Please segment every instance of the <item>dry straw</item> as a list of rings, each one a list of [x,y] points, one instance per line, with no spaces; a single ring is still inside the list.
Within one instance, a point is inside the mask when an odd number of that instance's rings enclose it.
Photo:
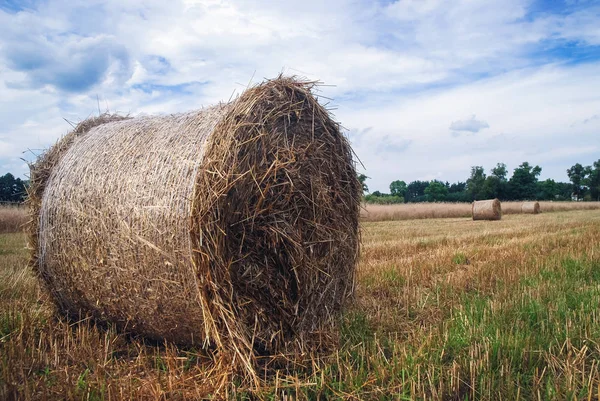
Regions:
[[[493,199],[491,200],[487,200],[477,201],[473,202],[472,208],[472,212],[473,220],[500,220],[502,214],[500,201],[497,199]]]
[[[524,202],[521,207],[521,211],[522,213],[531,214],[539,214],[541,211],[539,202]]]
[[[30,230],[34,267],[62,311],[70,316],[86,312],[98,320],[111,322],[121,328],[153,339],[200,345],[236,366],[252,372],[260,356],[312,351],[326,342],[344,304],[353,291],[355,266],[358,252],[358,223],[361,189],[357,180],[350,147],[337,124],[311,93],[315,83],[281,77],[250,88],[234,101],[198,111],[168,116],[131,118],[106,115],[84,121],[32,165],[30,198],[33,214]]]

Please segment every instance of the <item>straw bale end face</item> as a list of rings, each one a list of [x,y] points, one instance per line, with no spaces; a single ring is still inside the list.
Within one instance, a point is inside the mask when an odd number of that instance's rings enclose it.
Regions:
[[[34,216],[30,231],[35,269],[64,312],[76,314],[83,311],[142,335],[184,344],[199,344],[235,352],[245,365],[256,355],[312,348],[335,323],[341,309],[352,292],[359,240],[358,223],[361,188],[357,179],[350,147],[337,125],[310,92],[313,84],[282,77],[248,89],[232,103],[180,115],[112,120],[67,137],[48,152],[32,169],[31,203]]]
[[[233,307],[238,327],[253,337],[256,347],[266,353],[284,349],[286,343],[294,334],[315,332],[332,323],[331,317],[337,315],[353,288],[358,242],[358,220],[360,188],[352,162],[351,152],[337,125],[304,86],[290,81],[274,81],[267,85],[251,89],[235,102],[228,116],[217,127],[207,146],[207,155],[198,175],[193,218],[195,246],[206,251],[194,253],[196,265],[204,276],[227,286],[207,286],[208,298],[222,300]],[[231,311],[213,303],[212,315],[225,318]]]
[[[490,200],[474,201],[472,205],[472,212],[473,220],[501,220],[502,214],[500,201],[497,199]]]

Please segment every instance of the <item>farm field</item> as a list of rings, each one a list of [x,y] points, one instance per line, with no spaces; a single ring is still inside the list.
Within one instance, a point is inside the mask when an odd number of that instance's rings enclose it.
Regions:
[[[273,373],[255,395],[267,399],[455,399],[459,400],[488,399],[600,399],[600,308],[600,210],[576,210],[535,215],[506,214],[501,221],[490,222],[459,218],[363,222],[361,259],[357,273],[356,297],[341,321],[339,349],[319,361],[307,361],[305,370]],[[247,399],[249,391],[235,382],[223,385],[205,356],[193,349],[180,349],[168,344],[153,344],[119,334],[110,328],[99,328],[86,319],[74,323],[56,318],[51,304],[26,265],[28,254],[23,233],[0,234],[0,399],[198,399],[212,394],[214,398]]]
[[[361,221],[379,221],[402,220],[433,218],[454,218],[471,216],[471,203],[414,203],[410,204],[383,205],[365,204],[361,210]],[[19,230],[28,220],[27,207],[4,206],[0,205],[0,233],[14,232]],[[593,210],[600,209],[600,202],[545,202],[540,202],[541,212],[550,212],[576,210]],[[502,214],[520,214],[522,202],[502,202]]]
[[[472,203],[441,203],[415,203],[384,205],[370,204],[363,205],[361,212],[361,219],[364,221],[381,221],[438,218],[447,218],[470,217],[472,214]],[[600,202],[559,202],[539,201],[541,212],[551,212],[575,210],[593,210],[600,209]],[[523,201],[502,201],[502,214],[518,214],[522,213],[521,208]]]

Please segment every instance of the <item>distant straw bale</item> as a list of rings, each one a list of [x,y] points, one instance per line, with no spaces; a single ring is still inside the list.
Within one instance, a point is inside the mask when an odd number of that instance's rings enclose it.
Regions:
[[[498,199],[489,200],[477,201],[473,202],[472,208],[472,212],[473,220],[500,220],[502,214],[500,201]]]
[[[527,214],[538,214],[542,211],[541,210],[539,202],[526,202],[522,204],[521,208],[521,212]]]
[[[361,191],[352,159],[352,151],[340,128],[311,93],[314,83],[281,77],[250,88],[233,102],[183,114],[133,118],[105,115],[82,122],[32,166],[30,195],[33,217],[29,235],[34,251],[32,264],[62,312],[72,316],[84,311],[98,320],[112,322],[122,329],[154,339],[197,345],[231,354],[234,362],[247,368],[255,363],[258,356],[316,348],[334,325],[346,300],[353,293],[358,247],[358,222]]]

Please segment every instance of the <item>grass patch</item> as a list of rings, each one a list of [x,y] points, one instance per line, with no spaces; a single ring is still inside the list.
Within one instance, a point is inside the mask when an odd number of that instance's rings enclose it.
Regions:
[[[452,259],[452,263],[458,265],[464,265],[469,263],[469,261],[466,255],[462,253],[455,253]]]

